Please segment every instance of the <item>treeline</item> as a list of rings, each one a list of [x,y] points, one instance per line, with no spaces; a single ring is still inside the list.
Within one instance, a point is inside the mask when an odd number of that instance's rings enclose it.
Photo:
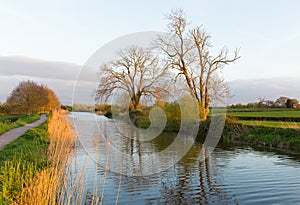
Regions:
[[[70,111],[79,112],[90,112],[94,113],[94,112],[100,115],[103,115],[108,112],[111,112],[111,105],[109,104],[99,104],[93,105],[77,104],[72,105],[74,106],[66,105],[61,105],[61,109],[66,110],[72,112]]]
[[[228,107],[235,108],[300,108],[300,105],[298,100],[287,97],[282,96],[277,99],[273,101],[271,100],[266,100],[263,98],[259,98],[259,101],[257,102],[253,102],[245,104],[237,103],[239,104],[234,104]]]
[[[0,114],[25,114],[30,115],[36,113],[48,112],[52,110],[60,108],[61,104],[59,100],[53,90],[44,85],[41,85],[33,81],[21,81],[17,87],[12,90],[5,103],[0,103]]]

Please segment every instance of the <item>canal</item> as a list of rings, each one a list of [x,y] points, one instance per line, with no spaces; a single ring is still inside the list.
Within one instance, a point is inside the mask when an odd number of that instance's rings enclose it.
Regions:
[[[71,113],[69,116],[79,136],[79,142],[76,148],[72,162],[70,178],[75,179],[81,188],[76,189],[82,192],[82,204],[88,204],[96,198],[104,204],[239,204],[300,204],[300,159],[296,156],[281,154],[268,150],[259,150],[246,146],[218,146],[210,155],[206,155],[206,151],[202,144],[195,142],[189,151],[178,162],[170,160],[170,158],[178,159],[176,150],[169,151],[165,158],[160,155],[150,158],[151,154],[165,150],[177,137],[177,133],[163,133],[151,141],[140,141],[138,133],[134,130],[127,131],[131,136],[124,136],[116,127],[116,122],[107,118],[88,113]],[[125,121],[119,121],[117,126],[127,129]]]

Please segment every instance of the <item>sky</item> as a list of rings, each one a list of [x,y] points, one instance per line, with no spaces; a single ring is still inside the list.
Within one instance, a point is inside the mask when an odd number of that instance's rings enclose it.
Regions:
[[[166,16],[171,9],[183,8],[190,22],[190,26],[202,25],[212,38],[213,49],[217,50],[225,46],[231,51],[239,47],[242,58],[234,64],[227,66],[223,72],[224,78],[228,81],[234,96],[228,103],[256,101],[260,96],[273,100],[282,95],[300,99],[300,70],[298,60],[300,56],[300,1],[292,0],[266,0],[262,1],[256,0],[241,1],[237,0],[212,0],[208,1],[196,0],[185,0],[143,1],[133,0],[123,1],[119,0],[105,1],[101,0],[95,1],[4,1],[0,0],[0,78],[1,82],[0,93],[0,101],[4,101],[14,86],[23,79],[32,79],[47,85],[55,91],[63,103],[72,104],[72,93],[75,80],[82,67],[93,53],[107,43],[121,36],[137,32],[150,31],[167,31],[167,23]]]

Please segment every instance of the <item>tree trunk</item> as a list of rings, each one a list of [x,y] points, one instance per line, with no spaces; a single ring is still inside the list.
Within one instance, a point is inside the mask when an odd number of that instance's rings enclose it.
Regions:
[[[209,113],[209,107],[205,107],[204,103],[200,102],[198,104],[200,119],[202,121],[206,121],[207,119],[207,117]]]

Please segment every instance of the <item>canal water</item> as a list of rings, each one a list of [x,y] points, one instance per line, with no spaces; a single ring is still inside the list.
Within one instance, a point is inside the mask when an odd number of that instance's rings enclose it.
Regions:
[[[300,204],[300,157],[285,154],[281,154],[268,150],[259,150],[249,147],[229,146],[218,146],[210,155],[206,155],[202,144],[195,142],[187,154],[178,162],[173,164],[158,158],[151,159],[167,163],[158,163],[164,167],[163,171],[144,176],[136,175],[139,166],[144,170],[151,170],[157,163],[150,161],[144,161],[143,156],[163,150],[177,137],[177,133],[164,133],[150,141],[137,141],[138,134],[132,132],[132,137],[124,136],[115,128],[116,121],[88,113],[71,113],[69,116],[79,135],[80,141],[75,149],[70,178],[77,178],[84,194],[82,202],[88,204],[96,197],[103,204]],[[115,156],[107,153],[112,152],[113,147],[120,152],[113,152]],[[129,156],[129,161],[122,161],[124,155]],[[120,121],[118,126],[126,126],[126,122]],[[176,155],[176,150],[171,154]],[[206,157],[199,158],[202,155]]]

